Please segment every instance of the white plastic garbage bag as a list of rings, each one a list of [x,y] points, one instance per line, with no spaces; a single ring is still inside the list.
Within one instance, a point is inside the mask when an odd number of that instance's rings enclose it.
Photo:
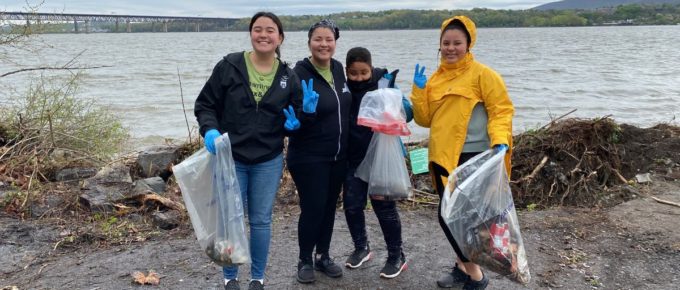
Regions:
[[[403,154],[403,150],[400,141],[399,136],[393,136],[375,132],[368,147],[366,155],[357,169],[355,176],[368,183],[368,193],[373,199],[386,200],[402,200],[412,197],[411,184],[410,179]]]
[[[403,107],[402,98],[402,92],[394,88],[382,88],[376,90],[367,92],[362,99],[357,120],[357,124],[372,128],[374,132],[379,132],[391,135],[407,136],[411,134],[406,124],[406,115]]]
[[[248,241],[246,233],[243,207],[239,185],[235,173],[235,167],[228,135],[224,134],[216,139],[216,157],[202,149],[173,168],[174,173],[178,182],[194,229],[199,243],[211,260],[217,264],[223,266],[228,265],[250,263],[250,254]]]
[[[455,169],[451,174],[443,196],[441,207],[442,216],[465,257],[471,261],[522,284],[528,283],[530,279],[528,264],[507,174],[504,162],[505,151],[497,153],[492,149],[481,153]]]
[[[213,200],[212,174],[215,161],[215,157],[204,148],[198,151],[177,165],[173,166],[173,173],[179,185],[185,205],[187,209],[198,242],[202,249],[206,248],[208,244],[208,240],[212,239],[216,226],[216,215],[215,204]]]

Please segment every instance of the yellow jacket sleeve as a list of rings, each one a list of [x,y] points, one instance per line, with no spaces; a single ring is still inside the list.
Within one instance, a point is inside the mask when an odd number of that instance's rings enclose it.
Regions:
[[[488,123],[487,128],[492,146],[499,144],[503,144],[512,145],[512,120],[514,113],[514,107],[507,92],[507,89],[501,76],[491,69],[485,69],[480,78],[480,83],[481,93],[488,115]]]
[[[427,94],[427,85],[425,89],[420,88],[413,84],[410,99],[411,99],[414,118],[415,122],[420,126],[427,128],[429,128],[431,123],[431,118],[430,111]]]

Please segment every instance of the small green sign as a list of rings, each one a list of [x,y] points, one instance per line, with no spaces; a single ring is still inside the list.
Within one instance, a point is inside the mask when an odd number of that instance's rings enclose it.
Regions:
[[[412,173],[415,174],[425,173],[429,172],[428,167],[428,148],[418,148],[420,149],[411,150],[409,153],[411,164]]]

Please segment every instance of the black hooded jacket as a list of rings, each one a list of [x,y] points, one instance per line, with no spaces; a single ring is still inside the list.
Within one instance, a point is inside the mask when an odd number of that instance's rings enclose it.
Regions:
[[[283,128],[286,119],[282,110],[292,104],[296,111],[300,111],[302,103],[302,94],[300,82],[293,70],[281,61],[271,86],[262,98],[258,104],[255,100],[250,85],[243,51],[226,55],[214,68],[211,76],[204,86],[196,100],[194,111],[200,127],[200,133],[203,137],[208,129],[216,129],[221,133],[228,132],[231,143],[233,158],[237,161],[249,164],[259,163],[270,160],[280,154],[283,148],[283,140],[287,131]]]
[[[319,74],[309,59],[305,58],[297,63],[294,69],[300,80],[314,79],[313,88],[319,95],[316,111],[314,115],[304,114],[298,114],[303,115],[301,128],[290,134],[287,159],[288,164],[346,160],[346,151],[349,129],[349,114],[352,98],[347,85],[342,64],[335,59],[331,59],[331,70],[334,82],[334,88]]]

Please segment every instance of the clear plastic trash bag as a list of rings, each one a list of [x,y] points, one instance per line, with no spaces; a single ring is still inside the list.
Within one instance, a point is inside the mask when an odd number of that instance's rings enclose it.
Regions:
[[[355,176],[368,183],[368,193],[371,198],[382,200],[402,200],[412,197],[411,184],[399,137],[375,132],[368,147],[366,155],[355,172]]]
[[[455,169],[449,177],[441,205],[441,214],[464,256],[472,262],[505,276],[518,283],[527,284],[530,279],[528,264],[507,174],[504,162],[505,151],[497,153],[492,149],[481,153]]]
[[[222,266],[247,263],[251,263],[249,247],[245,226],[244,213],[240,190],[235,173],[235,166],[232,155],[230,143],[227,133],[216,139],[216,155],[212,155],[203,148],[179,164],[172,168],[181,190],[183,198],[199,244],[213,262]]]
[[[204,250],[207,245],[210,238],[214,234],[216,222],[216,215],[215,204],[213,200],[212,179],[213,165],[215,162],[215,157],[204,148],[198,151],[177,165],[173,166],[173,173],[179,185],[186,208],[199,244]]]
[[[406,124],[406,115],[403,107],[402,98],[402,92],[394,88],[383,88],[367,92],[362,99],[357,120],[357,124],[371,128],[375,132],[379,132],[391,135],[407,136],[411,134],[409,129]]]

